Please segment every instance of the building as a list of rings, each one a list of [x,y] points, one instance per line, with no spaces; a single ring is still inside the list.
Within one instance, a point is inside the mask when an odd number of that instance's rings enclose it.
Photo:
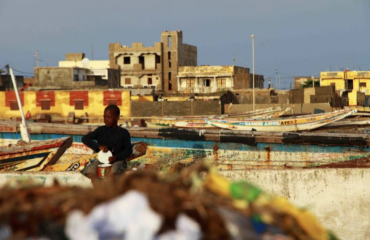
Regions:
[[[0,87],[0,91],[14,90],[14,87],[11,78],[11,76],[7,74],[1,74],[4,71],[0,72]],[[16,81],[17,87],[19,89],[23,88],[24,86],[24,77],[22,76],[14,76]]]
[[[370,71],[353,71],[345,70],[347,71],[325,72],[320,72],[320,86],[333,86],[340,96],[348,99],[347,105],[352,106],[361,106],[365,105],[365,99],[370,98]]]
[[[119,70],[109,68],[109,60],[104,61],[98,60],[91,61],[86,58],[84,53],[67,53],[65,61],[59,61],[59,67],[37,67],[34,69],[35,75],[35,82],[34,86],[37,88],[48,89],[79,89],[99,87],[107,86],[112,87],[116,87],[119,79]]]
[[[179,67],[179,71],[177,77],[177,85],[179,86],[178,91],[180,92],[201,93],[205,93],[218,92],[236,89],[245,89],[250,88],[251,83],[250,72],[248,68],[244,68],[235,66],[185,66],[183,67]]]
[[[259,88],[263,89],[264,87],[264,76],[262,75],[255,74],[254,77],[254,86],[255,88]],[[250,86],[248,87],[253,88],[253,74],[250,74]]]
[[[115,69],[120,69],[120,86],[127,88],[154,88],[158,91],[171,92],[175,92],[179,90],[177,78],[179,67],[184,66],[197,66],[197,47],[183,43],[183,36],[182,31],[164,31],[161,35],[161,42],[156,42],[153,47],[144,47],[142,43],[132,43],[132,47],[122,46],[118,43],[113,43],[109,45],[109,54],[110,66]]]

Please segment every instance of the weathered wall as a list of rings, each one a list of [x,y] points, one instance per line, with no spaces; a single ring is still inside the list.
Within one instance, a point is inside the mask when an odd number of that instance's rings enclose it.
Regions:
[[[29,111],[32,116],[43,113],[53,115],[58,115],[62,117],[68,117],[68,112],[75,112],[76,117],[81,116],[85,113],[88,113],[88,116],[93,117],[93,116],[100,117],[102,116],[105,108],[106,107],[103,102],[103,91],[96,90],[94,91],[88,91],[88,106],[84,106],[84,110],[75,110],[74,106],[70,106],[70,91],[49,91],[55,93],[55,106],[50,106],[50,110],[41,110],[41,107],[36,105],[36,91],[24,91],[24,103],[23,110],[25,114]],[[130,91],[126,90],[121,91],[122,97],[122,105],[119,105],[121,112],[122,117],[130,117]],[[20,117],[20,110],[10,110],[10,107],[6,107],[4,103],[3,105],[0,105],[0,118]],[[0,100],[5,102],[5,92],[0,92]]]
[[[268,192],[285,196],[298,206],[309,208],[311,212],[315,214],[321,223],[327,228],[332,230],[338,235],[340,239],[352,240],[365,239],[370,239],[370,206],[367,201],[370,197],[370,168],[353,168],[351,169],[316,169],[304,170],[300,169],[282,170],[254,170],[228,171],[220,172],[226,177],[233,180],[240,180],[245,179],[256,184]]]
[[[256,104],[268,104],[272,103],[271,100],[270,94],[270,90],[266,89],[255,89],[255,98]],[[237,98],[239,103],[244,104],[252,104],[253,102],[253,91],[251,89],[247,90],[233,91]]]
[[[292,89],[289,93],[289,103],[301,104],[304,103],[304,90],[302,89]]]
[[[250,85],[251,80],[249,68],[236,67],[235,65],[234,70],[234,88],[232,89],[248,89]],[[258,87],[256,86],[255,86],[256,88]]]
[[[51,67],[38,67],[34,69],[35,73],[35,87],[41,87],[44,89],[48,88],[51,89],[78,89],[91,88],[95,86],[95,81],[86,81],[88,80],[81,81],[74,81],[73,76],[74,70],[78,70],[73,68]],[[86,69],[85,69],[81,71],[86,71]],[[81,80],[81,76],[78,78]],[[82,73],[78,74],[81,75]]]
[[[162,108],[163,102],[140,102],[132,101],[131,104],[131,116],[134,117],[145,117],[158,116],[162,116],[163,112],[162,113]]]
[[[304,98],[303,103],[305,103],[306,104],[311,102],[311,95],[315,95],[315,88],[313,87],[309,88],[303,88],[303,95],[304,93],[303,100]]]
[[[137,102],[131,101],[131,117],[141,117],[164,116],[181,116],[204,115],[216,115],[220,114],[221,108],[219,101],[183,101],[173,102],[169,101],[157,102]]]

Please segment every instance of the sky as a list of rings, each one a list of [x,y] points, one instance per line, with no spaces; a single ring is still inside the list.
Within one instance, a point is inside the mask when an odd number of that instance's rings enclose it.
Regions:
[[[160,35],[163,31],[183,30],[183,43],[197,46],[198,54],[198,65],[234,65],[250,68],[253,73],[252,40],[250,35],[254,34],[254,65],[255,73],[264,75],[266,84],[270,76],[272,84],[276,85],[276,77],[280,78],[280,88],[289,88],[289,83],[297,76],[313,76],[318,77],[321,71],[333,71],[345,69],[356,70],[370,70],[370,0],[242,0],[127,0],[0,0],[0,70],[8,63],[18,75],[32,76],[36,64],[35,51],[39,50],[40,66],[58,66],[58,62],[65,59],[65,54],[71,52],[84,52],[89,59],[98,60],[108,60],[110,43],[118,43],[129,46],[134,42],[141,42],[146,46],[154,46],[154,42],[160,42]]]

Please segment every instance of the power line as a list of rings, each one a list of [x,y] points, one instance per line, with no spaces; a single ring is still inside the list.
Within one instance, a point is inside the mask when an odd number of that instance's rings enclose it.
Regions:
[[[21,71],[13,68],[13,71],[25,74],[32,74],[32,75],[35,73]]]

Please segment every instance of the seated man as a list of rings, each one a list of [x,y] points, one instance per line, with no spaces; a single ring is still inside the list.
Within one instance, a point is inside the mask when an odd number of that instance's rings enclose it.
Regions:
[[[115,105],[110,105],[105,108],[104,115],[104,120],[105,126],[101,126],[92,132],[89,133],[82,138],[82,142],[90,148],[97,152],[101,151],[105,152],[112,151],[112,156],[108,158],[111,165],[112,163],[111,175],[112,177],[120,175],[124,171],[127,166],[125,159],[132,155],[132,149],[130,136],[129,132],[125,129],[118,126],[118,122],[120,115],[120,109]],[[97,160],[84,168],[81,172],[86,176],[90,178],[94,185],[94,181],[97,177],[97,168],[100,163]]]

